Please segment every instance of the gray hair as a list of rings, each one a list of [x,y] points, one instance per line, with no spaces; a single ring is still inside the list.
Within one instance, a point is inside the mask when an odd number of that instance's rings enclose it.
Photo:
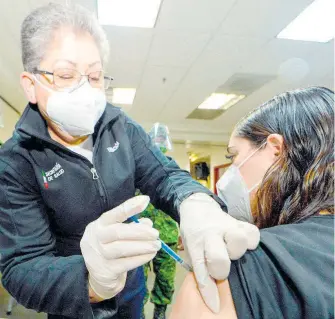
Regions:
[[[30,13],[24,20],[21,27],[21,40],[22,62],[25,70],[33,73],[43,59],[47,49],[53,38],[55,32],[62,27],[69,27],[78,32],[88,32],[94,39],[98,47],[102,61],[106,64],[109,52],[109,44],[105,32],[99,24],[95,16],[87,9],[79,5],[62,5],[54,3],[49,4],[38,8]]]

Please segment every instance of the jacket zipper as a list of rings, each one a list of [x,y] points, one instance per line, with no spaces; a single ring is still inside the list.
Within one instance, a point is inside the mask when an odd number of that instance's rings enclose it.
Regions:
[[[96,180],[98,187],[100,196],[102,199],[104,204],[108,206],[109,208],[109,203],[107,193],[102,181],[96,169],[94,164],[94,160],[96,156],[97,151],[99,146],[100,138],[97,138],[95,142],[95,146],[93,149],[93,155],[92,162],[93,165],[91,169],[93,179]],[[102,132],[99,133],[102,134]]]
[[[93,180],[98,180],[99,178],[99,177],[95,168],[93,167],[92,166],[91,170],[93,178]]]
[[[96,168],[95,170],[94,166],[90,168],[92,174],[93,180],[95,180],[97,183],[98,188],[100,196],[103,200],[105,202],[106,202],[106,198],[104,188],[98,174],[97,173]]]

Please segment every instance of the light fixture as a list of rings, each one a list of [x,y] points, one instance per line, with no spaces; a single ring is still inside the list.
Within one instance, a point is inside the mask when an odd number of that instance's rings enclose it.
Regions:
[[[122,105],[129,104],[133,104],[134,99],[136,94],[136,89],[134,88],[113,88],[112,95],[111,99],[113,104],[124,104]]]
[[[198,106],[198,109],[210,109],[214,110],[222,108],[222,109],[226,110],[230,107],[235,104],[242,99],[245,98],[245,95],[228,94],[222,93],[213,93],[212,95],[205,99],[205,100],[202,104]]]
[[[315,0],[297,17],[286,27],[277,35],[277,38],[296,40],[307,41],[323,42],[327,42],[334,38],[335,22],[334,16],[335,8],[335,0]]]
[[[198,157],[196,154],[192,154],[189,159],[190,159],[190,160],[193,164],[198,158]]]
[[[161,0],[97,0],[98,15],[98,19],[100,24],[105,25],[109,25],[129,27],[149,28],[153,28],[156,22],[161,2]]]

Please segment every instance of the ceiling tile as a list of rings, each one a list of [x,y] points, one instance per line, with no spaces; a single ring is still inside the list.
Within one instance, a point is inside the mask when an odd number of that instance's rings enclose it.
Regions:
[[[110,51],[109,62],[111,66],[118,65],[123,62],[140,62],[144,64],[147,58],[152,38],[153,31],[150,29],[143,29],[122,27],[104,26],[109,41]]]
[[[221,24],[220,32],[224,34],[242,36],[265,37],[270,38],[275,36],[291,21],[307,6],[314,0],[311,0],[261,0],[255,0],[251,1],[239,0],[233,8],[225,21]]]
[[[131,87],[138,88],[142,75],[144,66],[142,62],[123,62],[117,64],[110,60],[108,67],[106,67],[106,73],[113,77],[112,86],[115,87]]]
[[[322,66],[327,67],[328,64],[333,65],[333,51],[332,44],[319,43],[277,39],[273,39],[254,55],[250,58],[248,64],[243,65],[242,71],[254,73],[254,72],[262,74],[278,74],[281,66],[285,63],[290,63],[291,60],[300,59],[302,62],[307,64],[311,72],[319,72],[318,68]],[[314,62],[311,60],[317,60]]]
[[[135,99],[131,114],[139,118],[147,117],[151,119],[157,117],[166,102],[171,95],[177,88],[186,71],[186,68],[177,68],[157,66],[147,66],[143,75],[140,86]]]
[[[151,65],[156,65],[186,67],[191,65],[206,45],[210,38],[210,33],[191,34],[186,32],[177,32],[167,31],[165,32],[158,32],[155,34],[149,55],[148,62]]]
[[[229,11],[236,0],[213,0],[209,1],[199,0],[169,0],[163,2],[156,26],[156,29],[161,30],[169,30],[174,29],[179,31],[183,30],[206,31],[212,31],[219,27],[221,22]]]

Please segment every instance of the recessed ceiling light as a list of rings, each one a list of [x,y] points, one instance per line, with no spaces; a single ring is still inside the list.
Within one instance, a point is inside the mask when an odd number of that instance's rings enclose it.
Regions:
[[[307,41],[323,42],[327,42],[334,38],[335,22],[334,16],[335,8],[335,0],[315,0],[296,18],[286,27],[278,34],[277,38],[296,40]]]
[[[97,0],[98,14],[98,19],[100,24],[105,25],[109,25],[130,27],[149,28],[153,28],[155,24],[159,10],[161,2],[161,0]]]
[[[113,88],[112,94],[111,101],[113,104],[122,104],[124,105],[129,104],[133,104],[134,99],[136,94],[136,89],[134,88]]]
[[[205,100],[202,104],[198,106],[198,109],[214,109],[214,110],[222,108],[222,109],[226,110],[230,107],[235,104],[242,99],[245,98],[245,95],[228,94],[222,93],[214,93],[206,99]]]

